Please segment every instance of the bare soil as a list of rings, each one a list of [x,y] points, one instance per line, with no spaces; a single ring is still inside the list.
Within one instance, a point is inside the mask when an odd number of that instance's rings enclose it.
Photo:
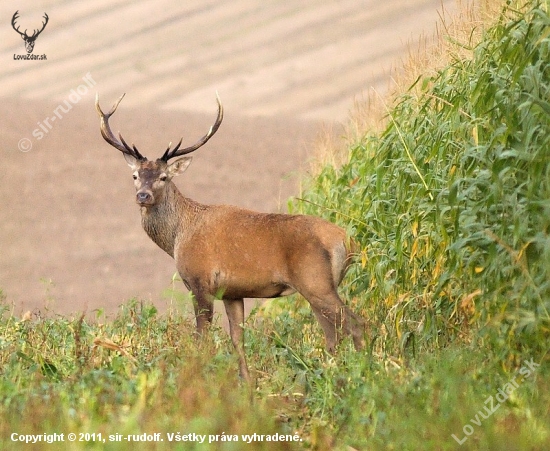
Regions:
[[[172,260],[151,242],[141,228],[130,172],[119,152],[102,141],[94,103],[95,92],[100,92],[102,105],[106,110],[122,92],[128,93],[111,122],[149,158],[160,156],[170,141],[193,142],[206,132],[216,115],[215,90],[219,92],[225,107],[225,120],[216,136],[195,155],[193,164],[177,183],[184,194],[203,203],[228,203],[263,211],[285,211],[288,197],[299,193],[300,180],[313,153],[315,138],[323,128],[344,121],[355,100],[372,87],[382,92],[388,87],[390,70],[407,52],[407,42],[433,30],[441,0],[387,1],[298,1],[208,0],[184,2],[107,0],[76,2],[20,0],[17,4],[0,4],[0,141],[0,287],[17,312],[26,310],[65,314],[102,308],[110,313],[131,297],[152,301],[163,311],[169,302],[163,292],[170,287],[175,268]],[[18,8],[21,29],[38,27],[46,11],[50,21],[36,42],[34,55],[46,54],[46,61],[22,61],[13,56],[25,53],[23,42],[11,26],[9,19]]]

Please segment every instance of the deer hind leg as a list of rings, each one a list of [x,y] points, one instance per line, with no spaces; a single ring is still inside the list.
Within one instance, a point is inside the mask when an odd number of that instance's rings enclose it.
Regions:
[[[328,350],[333,352],[340,341],[343,333],[352,337],[355,347],[358,351],[365,346],[365,324],[362,318],[357,315],[343,303],[337,292],[337,287],[345,272],[348,264],[346,247],[342,244],[331,253],[327,251],[304,262],[303,268],[308,268],[302,274],[296,285],[298,290],[309,302],[325,334]]]
[[[315,315],[319,322],[324,332],[326,339],[326,345],[329,352],[334,352],[342,337],[342,333],[352,337],[356,350],[360,350],[364,348],[365,344],[365,325],[364,321],[342,302],[337,293],[334,292],[319,298],[316,294],[307,295],[302,292],[311,305]]]
[[[348,335],[352,336],[355,348],[360,351],[365,345],[365,338],[366,326],[365,322],[360,316],[356,314],[346,305],[342,301],[337,292],[337,288],[343,279],[352,261],[353,253],[357,251],[358,246],[351,238],[347,243],[344,241],[335,246],[330,254],[330,264],[333,277],[333,285],[331,291],[331,295],[333,299],[332,304],[339,306],[340,316],[337,320],[336,324],[342,326]]]
[[[339,330],[335,325],[332,320],[327,317],[322,311],[313,304],[311,304],[314,313],[323,330],[325,337],[327,350],[332,354],[336,349],[337,344],[341,341]]]
[[[316,238],[311,238],[305,250],[292,256],[289,262],[289,285],[295,287],[298,292],[303,295],[310,304],[325,334],[327,347],[329,351],[333,352],[340,341],[342,334],[352,336],[356,350],[362,349],[365,344],[365,324],[362,318],[352,312],[342,301],[337,292],[337,287],[343,278],[350,263],[351,252],[354,248],[352,242],[348,246],[344,239],[334,238],[324,235]]]
[[[232,342],[239,358],[239,374],[241,378],[247,382],[250,382],[250,377],[246,360],[244,345],[244,332],[243,328],[244,320],[244,299],[228,300],[223,300],[229,321],[230,334]]]

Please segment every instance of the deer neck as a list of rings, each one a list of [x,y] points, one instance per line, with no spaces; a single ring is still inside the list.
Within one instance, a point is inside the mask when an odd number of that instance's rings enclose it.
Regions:
[[[157,245],[171,256],[174,257],[174,248],[177,239],[181,239],[185,233],[189,233],[192,226],[196,221],[196,217],[205,206],[183,196],[171,181],[167,186],[162,198],[157,200],[157,203],[151,207],[141,207],[142,223],[143,228],[149,236]]]

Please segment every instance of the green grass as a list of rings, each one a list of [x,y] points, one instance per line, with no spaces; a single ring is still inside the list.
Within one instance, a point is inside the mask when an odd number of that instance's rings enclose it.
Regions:
[[[195,340],[193,320],[175,306],[161,316],[154,306],[133,300],[121,306],[115,319],[71,317],[16,317],[3,299],[0,303],[0,449],[190,449],[441,450],[550,450],[550,315],[550,21],[547,4],[528,2],[516,11],[511,2],[475,42],[453,43],[472,58],[456,57],[434,74],[421,77],[387,104],[387,126],[381,133],[367,133],[350,147],[349,162],[338,168],[327,166],[309,182],[302,198],[291,203],[293,211],[322,215],[346,227],[363,249],[342,286],[342,295],[370,324],[368,349],[360,354],[346,341],[335,356],[325,354],[322,333],[306,302],[298,297],[273,301],[255,311],[246,322],[246,352],[257,383],[251,390],[238,380],[236,359],[226,332],[214,326],[203,340]],[[16,435],[64,434],[64,443],[25,444],[11,440]],[[115,441],[118,436],[160,433],[161,442]],[[185,441],[170,442],[168,434],[204,436],[205,443]],[[278,433],[301,441],[266,441]],[[264,439],[247,445],[245,436],[260,435]],[[85,441],[67,442],[69,432]]]
[[[132,449],[242,449],[248,445],[256,449],[405,449],[456,449],[458,445],[452,434],[465,441],[462,449],[544,449],[550,441],[548,422],[550,382],[547,366],[534,366],[527,376],[503,368],[502,362],[483,351],[459,346],[416,355],[368,355],[356,353],[349,342],[335,358],[325,355],[321,333],[310,314],[300,306],[269,321],[256,314],[247,322],[247,351],[257,378],[257,388],[251,392],[239,382],[231,344],[224,332],[214,327],[206,340],[198,344],[192,337],[194,329],[187,316],[174,311],[159,316],[153,306],[134,301],[122,306],[117,318],[104,324],[79,318],[19,319],[5,312],[1,322],[0,436],[2,449],[24,449],[26,445],[11,441],[11,435],[65,434],[96,434],[96,441],[58,443],[55,449],[129,449],[129,442],[108,441],[110,436],[159,433],[165,442],[132,443]],[[514,377],[518,385],[490,417],[484,410],[489,396],[495,397]],[[300,438],[301,442],[243,442],[243,435],[282,434]],[[168,433],[204,435],[206,443],[168,442]],[[467,437],[462,429],[469,423],[474,431]],[[32,449],[51,449],[52,445],[40,444]],[[237,435],[238,442],[223,440]],[[98,433],[107,443],[98,442]]]

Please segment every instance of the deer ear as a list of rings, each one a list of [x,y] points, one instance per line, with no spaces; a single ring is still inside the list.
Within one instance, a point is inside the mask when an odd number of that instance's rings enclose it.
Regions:
[[[191,162],[192,161],[192,157],[184,157],[175,161],[168,166],[167,170],[170,177],[171,178],[176,176],[179,175],[185,171]]]
[[[138,161],[134,156],[124,153],[123,154],[123,155],[127,163],[130,167],[133,170],[137,169],[138,165]]]

